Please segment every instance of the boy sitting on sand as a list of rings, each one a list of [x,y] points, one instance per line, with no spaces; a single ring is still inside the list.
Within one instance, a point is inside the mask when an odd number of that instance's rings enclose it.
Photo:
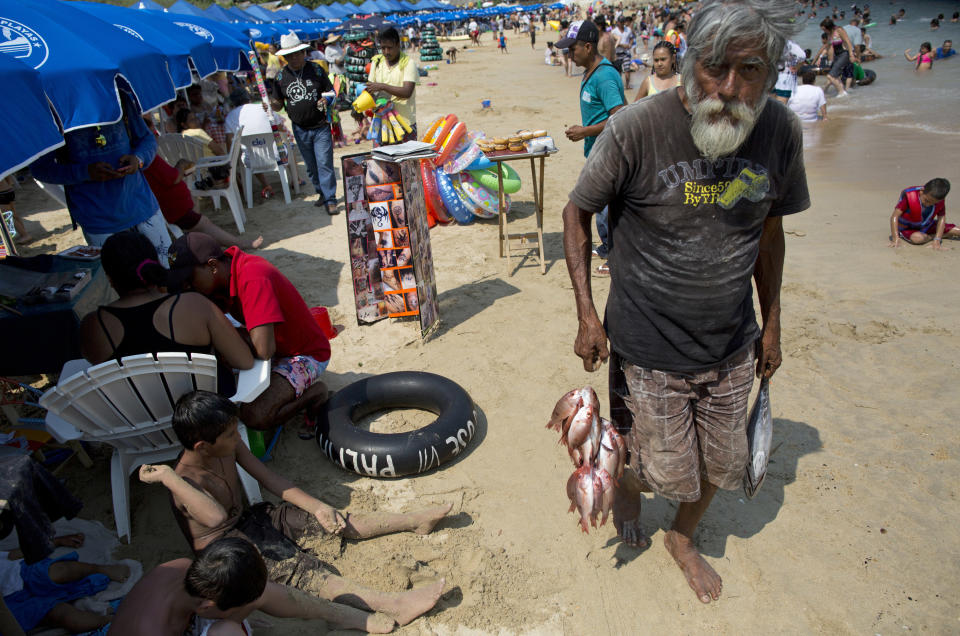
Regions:
[[[246,636],[250,631],[244,619],[257,609],[272,616],[325,620],[345,628],[377,633],[389,633],[395,622],[383,614],[371,614],[343,605],[315,598],[291,588],[268,582],[265,564],[255,548],[244,540],[224,538],[212,544],[193,559],[180,559],[161,564],[145,575],[133,588],[119,607],[107,636],[143,636]]]
[[[61,627],[75,634],[98,629],[110,622],[110,617],[77,609],[68,603],[74,600],[94,595],[106,588],[110,581],[125,581],[129,573],[128,567],[120,564],[104,565],[80,562],[75,551],[55,559],[49,558],[30,564],[25,563],[21,550],[0,553],[0,596],[23,631],[29,631],[40,625]],[[54,537],[54,545],[68,547],[81,547],[84,541],[83,533]]]
[[[326,599],[338,600],[366,609],[385,613],[403,626],[433,607],[439,598],[444,580],[402,593],[389,594],[370,589],[336,576],[315,556],[302,548],[306,543],[326,534],[340,535],[350,539],[364,539],[395,532],[408,531],[426,535],[452,508],[449,504],[407,514],[381,513],[351,515],[342,513],[308,494],[286,479],[274,473],[258,460],[240,440],[238,429],[238,407],[225,398],[211,392],[197,391],[183,396],[177,403],[172,421],[173,430],[185,448],[174,470],[165,465],[143,466],[140,471],[140,479],[148,483],[160,482],[170,490],[175,517],[196,552],[222,537],[227,536],[245,539],[259,548],[267,565],[270,580],[307,591]],[[238,464],[259,482],[261,486],[284,501],[279,506],[264,502],[248,508],[244,506],[237,468]]]
[[[950,189],[950,182],[943,178],[936,178],[929,181],[923,186],[915,186],[904,189],[890,219],[890,247],[899,248],[901,238],[915,245],[921,245],[932,241],[931,247],[936,250],[942,249],[942,238],[960,239],[960,228],[945,221],[945,199]]]

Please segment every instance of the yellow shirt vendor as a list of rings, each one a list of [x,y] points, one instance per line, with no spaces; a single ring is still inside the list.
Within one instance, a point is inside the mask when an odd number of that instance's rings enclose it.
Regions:
[[[376,98],[386,97],[393,103],[396,114],[402,119],[401,123],[404,134],[400,136],[395,135],[389,140],[376,140],[380,146],[389,143],[400,143],[417,138],[415,89],[418,78],[416,63],[400,49],[400,36],[396,29],[391,27],[380,33],[380,42],[381,54],[372,57],[366,90]]]

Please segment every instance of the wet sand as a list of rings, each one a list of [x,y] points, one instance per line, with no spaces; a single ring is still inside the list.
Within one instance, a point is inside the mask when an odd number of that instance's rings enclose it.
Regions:
[[[703,521],[697,540],[708,560],[725,579],[722,599],[706,608],[699,603],[661,544],[676,506],[660,498],[648,499],[642,521],[654,544],[643,553],[620,544],[611,525],[581,535],[563,490],[572,467],[545,424],[556,399],[572,387],[589,383],[606,393],[606,372],[587,374],[571,351],[576,328],[572,292],[562,256],[560,211],[583,163],[582,146],[563,139],[564,126],[579,122],[576,79],[543,64],[543,48],[551,36],[538,34],[536,52],[522,36],[508,37],[509,55],[500,55],[490,43],[429,75],[417,89],[420,125],[453,111],[472,128],[498,135],[522,128],[547,128],[561,151],[546,163],[546,276],[531,259],[508,268],[498,254],[495,222],[436,228],[431,232],[443,324],[436,338],[421,344],[415,323],[387,321],[359,328],[354,318],[344,216],[329,218],[312,206],[314,195],[286,206],[280,196],[249,211],[248,236],[262,232],[270,244],[261,253],[289,276],[310,304],[326,305],[344,332],[335,340],[327,380],[334,390],[368,374],[407,369],[426,370],[451,377],[469,391],[483,415],[471,450],[454,463],[415,479],[375,481],[341,471],[322,458],[316,444],[298,440],[293,426],[283,434],[271,466],[334,505],[357,510],[401,511],[445,501],[454,502],[453,516],[429,536],[401,535],[345,544],[328,552],[332,563],[346,576],[389,591],[444,575],[449,589],[435,610],[399,631],[405,634],[560,633],[851,633],[951,632],[956,630],[960,509],[956,506],[959,436],[951,414],[960,373],[954,352],[960,309],[956,287],[960,243],[941,253],[918,247],[887,249],[888,217],[901,188],[943,175],[960,184],[951,156],[955,138],[916,131],[876,133],[869,122],[838,116],[822,125],[819,142],[805,153],[813,208],[785,220],[787,252],[782,299],[784,364],[771,385],[776,447],[766,482],[754,501],[737,492],[720,493]],[[150,566],[186,553],[161,487],[132,484],[133,543],[119,551]],[[43,195],[20,190],[29,230],[46,236],[27,252],[55,252],[82,241],[63,210],[53,210]],[[83,515],[112,526],[107,455],[90,472],[71,464],[64,474],[87,503]],[[527,169],[510,230],[534,227]],[[321,634],[319,623],[271,620],[273,625],[257,634]],[[610,280],[593,278],[595,299],[602,307]],[[230,214],[220,211],[211,218],[231,228]],[[493,109],[481,110],[481,99],[492,99]]]

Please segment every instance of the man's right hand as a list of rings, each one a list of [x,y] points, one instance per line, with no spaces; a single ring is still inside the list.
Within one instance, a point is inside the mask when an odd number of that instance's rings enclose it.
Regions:
[[[895,248],[899,248],[901,244],[901,240],[899,236],[897,236],[897,237],[893,239],[888,243],[888,247]]]
[[[583,361],[585,370],[592,372],[597,371],[600,367],[609,357],[609,353],[605,331],[600,321],[595,315],[587,319],[581,319],[579,323],[578,332],[575,342],[574,351]]]
[[[88,172],[89,176],[92,181],[106,181],[123,177],[124,174],[114,169],[112,165],[106,162],[98,162],[88,165]]]

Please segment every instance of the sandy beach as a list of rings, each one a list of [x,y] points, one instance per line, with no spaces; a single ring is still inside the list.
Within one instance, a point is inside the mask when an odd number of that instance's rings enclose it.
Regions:
[[[563,138],[564,127],[579,123],[578,79],[542,64],[547,34],[538,34],[535,52],[525,36],[508,37],[509,55],[500,55],[486,35],[481,49],[461,52],[456,65],[440,65],[417,88],[417,118],[422,127],[439,115],[454,112],[470,127],[496,136],[523,128],[546,128],[561,151],[547,161],[545,189],[546,275],[531,258],[508,265],[499,256],[495,220],[431,230],[442,325],[436,337],[421,343],[416,322],[387,320],[360,328],[355,319],[344,215],[329,217],[302,196],[287,207],[279,196],[248,211],[247,238],[263,233],[268,245],[260,251],[296,284],[309,305],[326,305],[343,332],[335,339],[326,381],[334,391],[363,376],[398,370],[427,370],[453,379],[469,391],[482,416],[470,451],[432,473],[411,479],[373,480],[342,471],[323,458],[316,444],[297,439],[294,422],[283,435],[270,466],[333,505],[349,509],[402,511],[439,502],[453,502],[452,516],[428,536],[395,535],[362,542],[333,540],[322,545],[330,563],[346,576],[390,592],[445,576],[448,589],[436,608],[397,634],[694,634],[957,632],[960,615],[960,508],[957,504],[960,438],[951,415],[960,373],[954,348],[960,308],[956,287],[960,245],[949,242],[944,252],[908,246],[887,249],[888,216],[901,189],[941,175],[960,185],[951,153],[958,136],[895,128],[871,139],[870,122],[839,114],[826,122],[805,156],[813,207],[785,220],[787,250],[782,297],[784,364],[771,383],[776,448],[765,484],[753,501],[740,492],[720,492],[700,526],[698,545],[725,581],[721,601],[702,606],[661,544],[676,505],[661,498],[647,498],[642,522],[654,545],[643,552],[620,543],[611,523],[584,536],[568,508],[564,487],[572,466],[545,425],[556,400],[574,386],[595,385],[606,413],[607,369],[587,374],[572,349],[576,328],[573,296],[563,257],[560,212],[584,162],[582,147]],[[161,486],[132,485],[133,540],[117,556],[141,560],[146,568],[188,553]],[[17,195],[30,232],[41,237],[24,254],[54,253],[83,241],[64,211],[29,183]],[[108,454],[102,454],[91,471],[74,462],[64,470],[68,485],[87,502],[81,516],[112,526]],[[525,187],[517,194],[509,230],[534,229],[532,196],[527,166],[517,164]],[[322,623],[272,619],[257,635],[323,634]],[[418,412],[399,412],[377,419],[373,428],[422,425],[426,418]],[[596,304],[603,307],[610,279],[593,278]],[[234,230],[229,211],[202,210],[225,228]],[[956,218],[955,193],[947,201],[949,222]]]

